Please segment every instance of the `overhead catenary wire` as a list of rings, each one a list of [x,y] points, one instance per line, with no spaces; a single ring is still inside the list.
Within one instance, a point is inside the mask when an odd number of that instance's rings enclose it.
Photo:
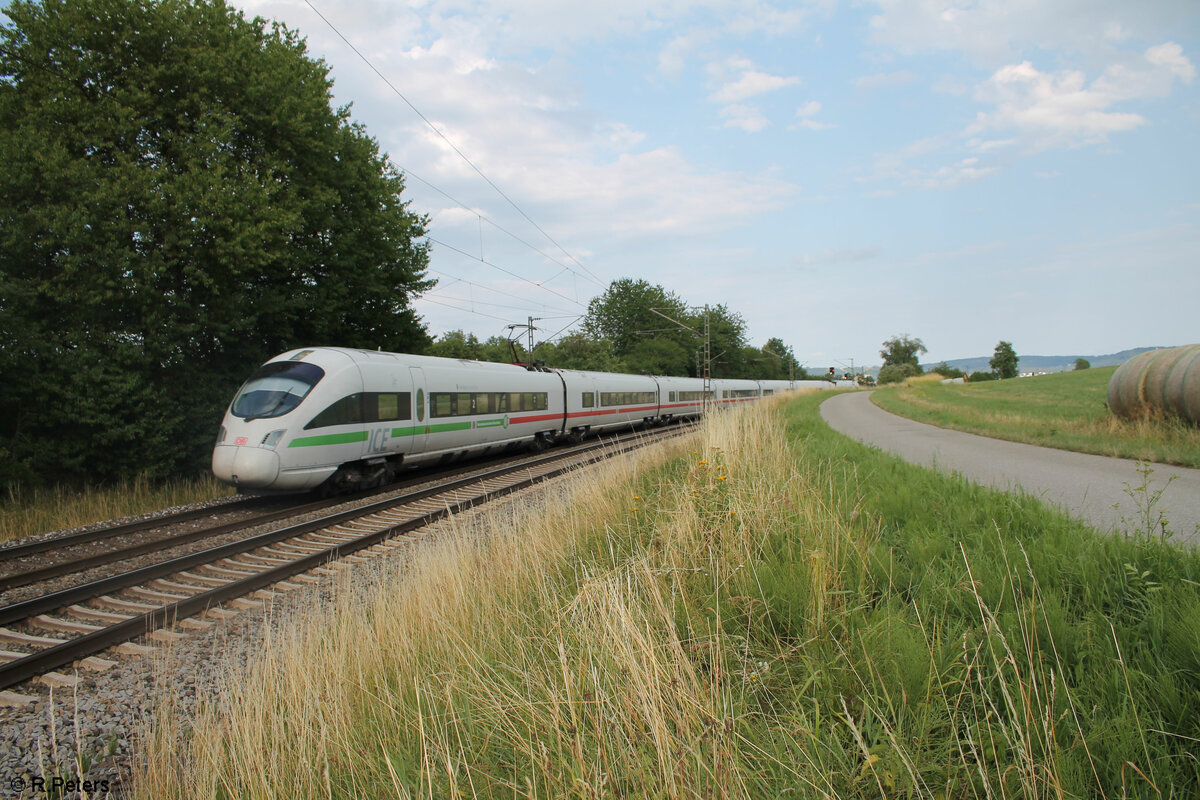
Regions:
[[[451,280],[452,282],[441,288],[448,288],[458,282],[463,283],[475,289],[490,292],[515,299],[523,301],[527,304],[525,307],[532,305],[538,308],[541,312],[550,311],[568,313],[565,309],[558,308],[542,303],[532,302],[528,297],[519,295],[465,279],[435,268],[429,268],[428,272],[442,276]]]
[[[476,216],[481,222],[485,222],[532,251],[563,268],[564,269],[548,280],[552,280],[564,271],[570,271],[574,276],[579,274],[569,266],[532,244],[475,209],[467,205],[436,185],[422,177],[403,165],[396,165],[401,172],[416,179],[434,191],[440,194],[462,209]],[[605,285],[589,273],[583,276],[600,286]]]
[[[430,236],[426,235],[427,240],[491,267],[524,282],[528,282],[542,290],[555,295],[575,305],[582,306],[585,305],[579,301],[543,285],[533,282],[506,268],[500,266],[480,257]]]
[[[401,92],[396,87],[337,27],[316,8],[310,0],[303,1],[359,58],[372,71],[440,138],[477,174],[531,225],[566,256],[600,285],[604,285],[601,280],[551,236],[539,225],[471,160]]]

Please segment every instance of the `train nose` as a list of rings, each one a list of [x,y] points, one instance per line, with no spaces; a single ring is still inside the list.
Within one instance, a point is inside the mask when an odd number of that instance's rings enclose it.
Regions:
[[[274,484],[279,474],[279,457],[273,450],[256,447],[229,445],[217,445],[214,449],[212,461],[212,469],[215,476],[223,482],[242,488],[268,488]]]

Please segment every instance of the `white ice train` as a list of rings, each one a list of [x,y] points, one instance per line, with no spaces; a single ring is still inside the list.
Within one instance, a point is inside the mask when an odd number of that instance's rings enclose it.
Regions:
[[[539,450],[561,439],[580,440],[590,433],[638,425],[653,425],[700,416],[704,404],[702,379],[577,371],[338,348],[316,347],[285,352],[263,365],[242,386],[226,413],[213,451],[212,468],[217,479],[245,490],[302,491],[319,487],[332,492],[389,483],[401,468],[528,446]],[[788,381],[712,380],[712,403],[718,407],[735,405],[796,386]]]

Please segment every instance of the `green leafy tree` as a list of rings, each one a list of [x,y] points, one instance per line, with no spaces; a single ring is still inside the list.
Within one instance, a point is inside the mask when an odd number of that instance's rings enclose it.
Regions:
[[[424,221],[402,202],[403,180],[345,108],[333,109],[327,65],[307,56],[304,43],[293,31],[246,17],[220,0],[16,0],[5,10],[11,24],[0,28],[0,296],[0,448],[6,452],[0,480],[96,478],[139,472],[160,475],[205,464],[219,416],[240,381],[265,358],[299,344],[321,344],[422,351],[429,340],[409,300],[427,287]]]
[[[676,376],[688,374],[689,368],[694,360],[692,352],[673,339],[648,337],[635,344],[622,360],[628,372]]]
[[[1074,370],[1076,371],[1085,370],[1090,368],[1090,363],[1087,359],[1083,358],[1077,358],[1074,364]]]
[[[935,373],[940,374],[947,378],[960,378],[965,377],[965,373],[959,369],[951,367],[944,361],[930,370]]]
[[[535,358],[553,366],[569,369],[610,372],[628,372],[627,366],[613,355],[612,343],[606,339],[593,340],[581,331],[561,337],[557,342],[540,343],[535,349]]]
[[[879,372],[878,381],[879,385],[902,382],[906,379],[921,374],[919,367],[907,362],[899,364],[890,364],[882,367]]]
[[[747,348],[746,325],[744,318],[723,304],[708,307],[708,328],[710,339],[710,353],[713,360],[712,378],[747,378],[756,367],[755,360],[760,356],[755,348]],[[705,328],[705,313],[701,310],[688,316],[687,322],[692,329],[703,335]],[[693,335],[688,344],[694,350],[702,344],[702,337]]]
[[[989,361],[989,365],[993,373],[1000,379],[1015,378],[1018,374],[1018,357],[1010,342],[1000,341],[996,346],[993,357]]]
[[[695,335],[650,310],[655,308],[677,321],[688,323],[687,308],[680,298],[658,285],[653,285],[642,279],[622,278],[611,283],[605,292],[591,301],[582,323],[583,329],[592,340],[606,339],[611,342],[615,356],[624,360],[640,343],[650,339],[673,342],[686,351],[694,350]]]
[[[428,353],[433,356],[447,358],[482,360],[482,345],[474,333],[465,333],[462,329],[446,332],[429,346]]]
[[[525,348],[519,339],[510,340],[504,336],[494,335],[483,342],[480,351],[480,360],[498,363],[509,363],[515,361],[529,361]]]
[[[885,366],[908,364],[912,365],[916,370],[914,374],[922,374],[919,362],[919,355],[928,352],[921,339],[905,335],[895,336],[883,342],[883,349],[879,352]]]
[[[757,362],[762,370],[761,378],[777,380],[787,380],[794,376],[797,381],[807,378],[807,371],[796,359],[792,348],[784,343],[780,338],[772,337],[762,346],[761,351],[767,356]]]

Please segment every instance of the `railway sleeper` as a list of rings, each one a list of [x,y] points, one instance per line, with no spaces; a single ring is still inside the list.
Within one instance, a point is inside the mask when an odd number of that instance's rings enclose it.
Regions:
[[[205,575],[185,571],[176,573],[176,576],[209,587],[218,587],[230,583],[230,578]]]
[[[133,618],[133,614],[120,613],[95,609],[80,605],[71,605],[67,609],[72,615],[86,619],[94,619],[102,622],[113,623],[121,622]]]
[[[119,610],[141,613],[157,610],[161,606],[154,604],[150,604],[128,600],[107,595],[103,595],[96,598],[92,601],[100,605]]]
[[[39,615],[31,619],[38,626],[50,630],[78,634],[88,634],[103,629],[104,625],[99,625],[44,615]]]
[[[185,592],[187,597],[210,588],[208,584],[198,584],[194,583],[190,584],[180,583],[163,579],[157,579],[148,583],[149,586],[168,592],[176,591]]]
[[[35,645],[42,646],[53,646],[64,643],[64,640],[56,638],[23,633],[6,628],[0,628],[0,641],[4,641],[27,646]]]
[[[185,599],[195,593],[184,594],[180,594],[172,592],[166,592],[158,590],[135,586],[127,588],[125,591],[133,596],[150,600],[159,601],[170,603],[180,600]]]

